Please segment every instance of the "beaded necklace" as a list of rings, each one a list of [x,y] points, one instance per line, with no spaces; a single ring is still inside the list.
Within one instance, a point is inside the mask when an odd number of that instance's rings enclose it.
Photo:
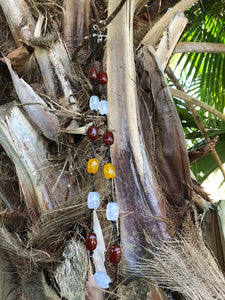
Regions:
[[[112,231],[114,242],[114,244],[110,246],[108,254],[109,262],[116,266],[117,266],[121,259],[122,253],[121,248],[117,239],[117,228],[116,223],[119,216],[119,205],[114,201],[113,192],[113,180],[117,174],[114,166],[111,161],[110,147],[114,141],[114,134],[109,130],[107,117],[108,111],[108,103],[106,99],[100,100],[99,98],[95,93],[95,84],[103,85],[101,86],[105,95],[105,86],[108,80],[107,73],[103,71],[103,64],[101,61],[101,68],[99,74],[94,65],[95,57],[95,41],[97,36],[97,42],[101,45],[105,35],[98,31],[97,25],[93,25],[93,47],[92,68],[89,70],[88,77],[92,84],[92,95],[89,100],[89,105],[92,112],[92,125],[88,128],[87,133],[88,138],[91,140],[92,146],[92,158],[88,160],[87,169],[88,173],[92,175],[92,190],[88,195],[87,205],[91,212],[91,229],[89,233],[87,233],[85,241],[87,250],[90,252],[90,259],[95,283],[101,288],[108,289],[111,284],[113,284],[108,274],[102,271],[96,270],[93,258],[94,251],[97,246],[97,237],[94,231],[93,216],[94,210],[98,209],[100,202],[100,197],[99,193],[95,191],[95,175],[99,169],[99,162],[95,157],[95,141],[98,137],[98,129],[95,123],[95,118],[94,118],[98,111],[101,115],[105,116],[105,123],[106,129],[103,135],[103,142],[106,146],[108,160],[106,164],[104,165],[103,170],[104,177],[109,181],[110,191],[110,202],[108,202],[106,210],[106,219],[112,223]]]

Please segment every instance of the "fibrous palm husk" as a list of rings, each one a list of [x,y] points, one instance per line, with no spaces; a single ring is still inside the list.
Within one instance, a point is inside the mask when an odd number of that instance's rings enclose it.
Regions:
[[[31,221],[24,210],[28,222],[25,226],[25,235],[9,232],[10,224],[6,223],[1,232],[2,248],[12,260],[23,283],[22,287],[26,296],[32,292],[40,299],[50,297],[43,291],[47,281],[55,292],[51,297],[55,299],[66,297],[73,299],[76,294],[76,286],[79,286],[80,297],[84,297],[84,290],[87,262],[83,238],[90,225],[90,218],[86,204],[87,195],[91,188],[91,180],[85,172],[87,160],[91,157],[91,143],[81,135],[85,134],[86,123],[91,121],[91,115],[88,106],[88,99],[90,95],[90,84],[85,78],[85,74],[78,61],[74,66],[76,75],[73,74],[70,62],[59,34],[43,35],[39,26],[39,38],[33,41],[39,63],[42,67],[46,90],[42,100],[54,98],[54,112],[60,120],[63,127],[58,133],[62,142],[51,143],[45,140],[40,133],[33,128],[37,143],[41,148],[42,161],[33,172],[43,177],[42,187],[36,185],[35,176],[31,176],[31,182],[35,188],[40,187],[41,192],[45,192],[45,183],[49,189],[46,195],[30,199],[22,189],[25,203],[35,208],[36,216]],[[201,236],[197,227],[192,227],[197,217],[189,218],[183,238],[169,241],[170,236],[177,228],[176,215],[180,225],[181,216],[186,217],[190,207],[169,207],[158,176],[156,165],[146,146],[149,139],[144,130],[145,115],[139,112],[140,99],[138,96],[133,49],[132,30],[133,17],[138,1],[127,1],[108,28],[108,49],[109,99],[111,110],[109,118],[109,125],[115,133],[115,143],[112,148],[114,161],[117,168],[116,190],[118,199],[121,205],[121,236],[123,248],[123,275],[130,278],[134,275],[142,276],[152,283],[178,292],[188,299],[194,294],[189,285],[193,283],[193,273],[203,286],[202,290],[196,291],[197,299],[207,299],[209,293],[218,296],[216,283],[213,291],[213,282],[223,282],[220,272],[201,240]],[[180,159],[181,165],[176,170],[176,185],[169,188],[178,193],[174,202],[189,198],[190,179],[187,164],[187,154],[180,144],[179,150],[185,156]],[[60,17],[62,13],[60,1],[39,1],[33,9],[34,21],[38,20],[37,7],[43,12],[48,5],[57,8],[57,12],[54,16],[54,9],[49,9],[43,24],[49,24],[43,27],[44,33],[49,33],[56,23],[59,27],[62,34]],[[107,246],[111,243],[109,223],[105,221],[105,212],[106,204],[110,198],[108,189],[100,174],[96,178],[96,188],[102,196],[103,203],[98,212]],[[208,288],[201,273],[205,266],[204,258],[210,260],[207,270],[216,274],[210,279]],[[172,116],[174,116],[169,92],[163,96],[165,107],[157,110],[159,115],[169,107]],[[101,159],[101,167],[107,160],[104,155],[105,150],[97,140],[96,157]],[[162,71],[157,70],[155,81],[163,86],[164,92],[168,90]],[[94,21],[106,13],[95,8],[100,8],[100,1],[93,1]],[[89,65],[90,51],[87,46],[85,54],[82,58],[83,68]],[[180,128],[176,128],[171,135],[183,144]],[[109,13],[113,12],[120,1],[109,1]],[[74,172],[70,178],[66,168],[74,164]],[[46,205],[52,194],[58,195],[52,200],[56,206]],[[61,83],[65,83],[68,88],[61,98]],[[151,50],[152,64],[157,69],[155,53]],[[10,110],[18,112],[19,117],[24,114],[19,108],[11,106]],[[74,145],[68,145],[68,140],[73,140],[69,134],[76,134]],[[35,282],[41,283],[42,287],[38,292],[35,288]],[[36,152],[32,147],[23,153]],[[53,180],[47,180],[54,169]],[[187,283],[182,293],[182,281]],[[22,120],[27,124],[26,116],[21,116]],[[197,266],[199,270],[195,270],[196,260],[200,261]],[[142,253],[149,257],[143,261]],[[54,271],[57,263],[56,283]],[[177,116],[175,115],[173,122],[176,126]],[[68,183],[72,182],[72,188],[68,189]],[[48,40],[46,48],[42,41]],[[188,226],[192,239],[187,233]],[[194,289],[198,288],[198,284],[193,284]],[[28,1],[31,6],[36,1]],[[70,103],[71,99],[76,99],[75,103]],[[75,105],[75,109],[71,109],[70,104]],[[223,295],[224,291],[221,287],[219,291]],[[153,77],[154,71],[147,78]],[[32,161],[36,163],[35,154]],[[163,172],[162,165],[158,171]],[[22,157],[19,162],[25,163]],[[65,262],[60,261],[63,255]],[[52,75],[48,82],[48,74]],[[110,265],[106,269],[111,272]],[[50,151],[49,145],[55,150]],[[79,114],[80,108],[84,114]],[[62,272],[68,273],[62,277]],[[101,299],[95,294],[95,299]],[[157,94],[157,87],[153,90]],[[5,220],[9,221],[9,214]],[[23,175],[19,174],[20,181]],[[65,188],[60,191],[60,186]],[[72,125],[70,121],[75,119]],[[98,125],[103,123],[101,119]],[[71,250],[75,257],[71,256]],[[61,75],[62,81],[58,80]],[[2,125],[6,123],[4,119]],[[70,288],[72,282],[74,286]],[[183,168],[184,172],[179,171]]]
[[[144,260],[139,266],[144,278],[146,278],[154,284],[155,283],[164,288],[174,292],[178,292],[182,295],[183,299],[191,300],[216,299],[224,299],[225,293],[224,285],[225,281],[224,277],[214,257],[206,247],[197,224],[193,225],[192,217],[187,215],[186,219],[183,225],[184,227],[183,237],[179,240],[172,240],[169,242],[156,242],[150,239],[149,241],[151,245],[149,249],[151,256],[151,260]]]

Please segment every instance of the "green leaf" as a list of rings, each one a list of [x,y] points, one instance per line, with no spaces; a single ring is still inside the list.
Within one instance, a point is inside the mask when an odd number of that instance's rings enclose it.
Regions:
[[[215,160],[212,154],[210,153],[196,161],[191,164],[191,169],[195,176],[198,182],[199,181],[201,183],[213,172],[218,169],[218,165]],[[223,164],[224,162],[225,164],[225,140],[218,142],[215,148]]]
[[[225,107],[225,55],[216,53],[187,53],[183,54],[176,54],[171,61],[172,63],[172,68],[178,77],[186,92],[213,107],[224,114]],[[191,7],[186,13],[189,23],[189,27],[183,35],[181,41],[220,43],[225,43],[225,0],[219,0],[215,1],[207,0],[201,0]],[[191,145],[197,147],[205,142],[192,117],[185,104],[181,104],[178,99],[175,99],[175,103],[184,131],[187,141],[187,145]],[[212,138],[219,134],[220,139],[216,147],[223,163],[225,160],[225,124],[209,113],[202,109],[197,110],[210,138]],[[191,168],[194,172],[198,180],[202,182],[206,177],[218,167],[211,153],[210,154],[205,157],[192,164]]]

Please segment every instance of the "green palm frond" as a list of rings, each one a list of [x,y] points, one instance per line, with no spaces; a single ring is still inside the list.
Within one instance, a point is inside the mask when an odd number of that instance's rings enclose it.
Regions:
[[[222,112],[225,105],[225,55],[216,53],[187,53],[180,55],[180,56],[175,67],[175,71],[177,68],[181,69],[180,78],[187,92],[198,98]],[[187,15],[191,23],[188,29],[184,34],[181,41],[220,43],[225,43],[225,32],[224,13],[225,1],[213,1],[205,0],[198,3],[187,12]],[[219,8],[223,8],[220,13]],[[202,110],[201,114],[205,114]]]
[[[210,152],[209,154],[196,161],[191,164],[191,169],[193,172],[196,178],[200,183],[204,181],[210,174],[218,169],[218,166],[214,158]],[[215,148],[223,164],[224,162],[225,164],[225,140],[223,140],[218,142]],[[199,146],[203,145],[201,144],[197,145]]]
[[[176,99],[174,96],[174,100],[176,107],[178,113],[182,124],[183,124],[183,127],[192,127],[197,128],[197,126],[193,118],[191,113],[187,108],[184,102],[179,99]]]
[[[220,111],[224,114],[225,104],[225,55],[216,53],[185,53],[183,54],[175,54],[171,61],[171,67],[180,80],[186,92]],[[185,13],[190,23],[185,33],[183,34],[182,41],[193,42],[225,43],[225,0],[201,0],[194,5]],[[174,98],[175,103],[184,131],[187,141],[187,145],[196,148],[205,143],[204,139],[197,127],[185,103],[178,99]],[[219,134],[219,141],[216,146],[216,149],[222,162],[225,163],[225,124],[214,116],[200,109],[198,111],[201,119],[211,139]],[[214,171],[219,167],[211,154],[208,155],[191,164],[191,168],[195,175],[198,181],[202,182]]]

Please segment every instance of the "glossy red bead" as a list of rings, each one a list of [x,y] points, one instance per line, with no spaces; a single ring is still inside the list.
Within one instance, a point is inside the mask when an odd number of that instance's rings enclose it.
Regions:
[[[100,72],[98,76],[98,80],[99,84],[106,84],[108,80],[107,73],[105,72]]]
[[[96,140],[98,137],[98,128],[94,125],[93,125],[89,127],[87,131],[88,138],[92,140]]]
[[[112,245],[109,250],[109,261],[113,264],[118,264],[120,262],[122,255],[122,251],[120,245]]]
[[[96,69],[94,68],[92,68],[89,70],[88,77],[92,82],[97,80],[98,78],[98,73]]]
[[[91,232],[87,234],[85,239],[86,249],[90,251],[92,251],[96,249],[97,245],[97,238],[95,233]]]
[[[112,132],[107,130],[107,131],[104,132],[103,137],[103,141],[106,145],[111,146],[113,144],[114,140],[114,136]]]

